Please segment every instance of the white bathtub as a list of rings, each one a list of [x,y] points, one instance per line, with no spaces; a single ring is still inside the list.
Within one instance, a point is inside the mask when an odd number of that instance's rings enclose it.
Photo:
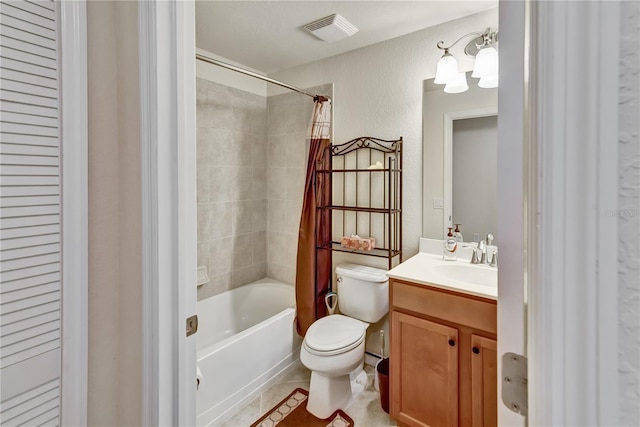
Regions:
[[[295,315],[295,293],[293,286],[268,279],[264,279],[198,302],[199,329],[197,335],[197,362],[204,379],[197,392],[196,412],[198,426],[216,425],[224,421],[242,406],[260,394],[287,372],[298,364],[301,339],[297,336],[293,323]]]

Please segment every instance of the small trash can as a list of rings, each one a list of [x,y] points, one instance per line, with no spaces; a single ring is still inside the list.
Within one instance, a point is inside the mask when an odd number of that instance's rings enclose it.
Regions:
[[[379,386],[381,407],[387,413],[389,413],[389,359],[385,358],[377,363],[376,368]]]

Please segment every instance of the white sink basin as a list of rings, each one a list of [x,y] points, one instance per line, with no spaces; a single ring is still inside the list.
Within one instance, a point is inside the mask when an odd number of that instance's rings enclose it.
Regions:
[[[432,266],[433,272],[445,278],[474,285],[490,287],[497,287],[497,269],[488,267],[479,266],[467,263],[457,262],[449,264],[440,264]]]
[[[442,259],[442,242],[434,239],[423,239],[432,241],[431,246],[424,245],[423,251],[408,259],[389,271],[387,275],[391,278],[443,289],[493,300],[497,300],[498,291],[497,268],[484,264],[471,264],[468,259],[459,258],[455,261],[446,261]]]

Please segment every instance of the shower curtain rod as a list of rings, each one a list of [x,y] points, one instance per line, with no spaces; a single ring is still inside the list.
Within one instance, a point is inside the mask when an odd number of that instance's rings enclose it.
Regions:
[[[218,66],[250,76],[294,91],[313,98],[316,100],[320,98],[328,99],[328,97],[310,93],[291,85],[285,83],[259,74],[212,58],[196,53],[196,59],[205,62]]]

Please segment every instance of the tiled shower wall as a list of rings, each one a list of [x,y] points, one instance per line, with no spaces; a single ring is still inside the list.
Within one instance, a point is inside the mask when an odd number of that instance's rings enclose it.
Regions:
[[[309,97],[293,92],[267,98],[198,78],[196,82],[197,120],[197,148],[198,266],[207,266],[210,282],[197,290],[199,300],[268,276],[290,284],[295,283],[298,232],[305,180],[308,149],[306,134],[313,110],[313,102]],[[331,96],[333,88],[331,84],[307,89],[311,92]]]
[[[293,284],[295,280],[298,234],[303,197],[309,142],[305,138],[313,110],[313,100],[306,96],[292,92],[285,94],[270,96],[267,102],[268,161],[267,174],[268,219],[267,224],[267,275],[274,279]],[[332,96],[332,84],[307,89],[307,91],[318,94]]]
[[[197,290],[199,300],[264,277],[267,272],[266,245],[267,213],[267,143],[266,132],[267,98],[198,78],[196,82],[197,119],[197,210],[198,266],[207,266],[210,282]]]

